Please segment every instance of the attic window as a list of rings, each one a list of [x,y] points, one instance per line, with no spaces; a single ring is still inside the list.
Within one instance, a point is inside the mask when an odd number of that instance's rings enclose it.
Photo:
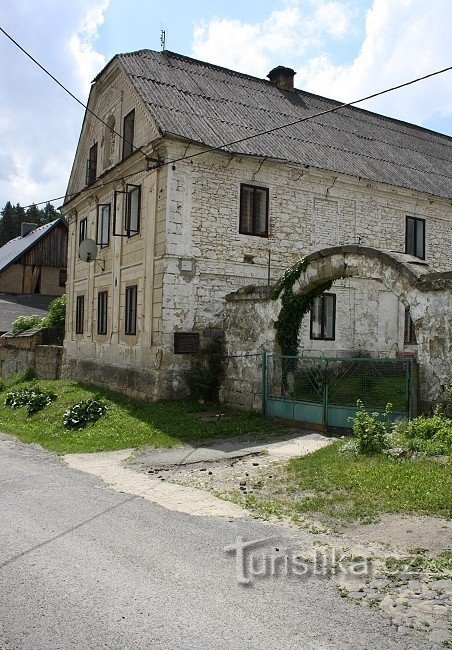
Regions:
[[[268,202],[269,190],[265,188],[242,184],[240,191],[240,214],[239,233],[249,235],[268,237]]]
[[[133,109],[124,117],[123,130],[123,148],[122,159],[126,158],[133,153],[134,147],[133,143],[134,137],[135,110]]]
[[[86,180],[86,185],[90,185],[96,180],[97,172],[97,156],[98,146],[97,142],[90,147],[88,161],[87,159]]]

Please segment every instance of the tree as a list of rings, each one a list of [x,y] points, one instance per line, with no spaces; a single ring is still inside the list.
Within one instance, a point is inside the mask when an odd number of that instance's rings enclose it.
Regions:
[[[2,246],[12,239],[21,235],[21,224],[24,222],[32,223],[41,226],[57,219],[60,215],[57,211],[54,206],[49,203],[42,209],[38,208],[35,204],[30,205],[26,210],[18,204],[14,207],[9,200],[1,212],[0,227],[0,246]]]

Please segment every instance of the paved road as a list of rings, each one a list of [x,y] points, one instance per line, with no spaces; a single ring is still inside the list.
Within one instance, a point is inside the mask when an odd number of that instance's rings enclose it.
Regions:
[[[400,636],[380,612],[345,603],[328,580],[317,577],[257,579],[252,587],[240,585],[236,581],[234,557],[222,550],[240,535],[247,539],[279,537],[278,545],[293,545],[295,532],[279,530],[249,519],[228,520],[190,516],[166,510],[147,501],[112,491],[91,476],[68,468],[56,457],[35,447],[23,445],[0,435],[0,645],[1,649],[128,648],[201,648],[224,649],[311,648],[396,649],[425,649],[427,644]]]

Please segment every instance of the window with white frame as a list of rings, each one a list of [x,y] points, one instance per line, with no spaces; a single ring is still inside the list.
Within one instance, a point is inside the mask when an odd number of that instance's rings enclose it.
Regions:
[[[84,240],[87,238],[87,217],[83,218],[79,221],[79,239],[78,237],[79,244]]]
[[[110,204],[98,204],[97,219],[97,236],[96,243],[101,247],[106,247],[109,245],[110,233],[110,218],[111,208]]]
[[[114,216],[113,235],[118,236],[131,237],[139,233],[140,229],[141,211],[141,186],[132,184],[127,184],[125,190],[121,191],[115,191],[114,196]],[[119,219],[116,218],[119,210]],[[120,199],[122,195],[122,204]],[[122,213],[122,220],[120,216]]]

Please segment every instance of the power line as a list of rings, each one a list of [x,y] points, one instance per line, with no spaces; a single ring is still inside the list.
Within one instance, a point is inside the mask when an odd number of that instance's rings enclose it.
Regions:
[[[414,79],[366,96],[362,98],[349,102],[340,104],[332,108],[318,112],[279,126],[226,143],[213,147],[209,147],[193,154],[187,155],[171,160],[165,162],[161,161],[154,165],[125,176],[110,180],[103,184],[96,186],[96,189],[103,187],[111,183],[120,181],[142,171],[148,171],[186,160],[215,151],[220,151],[237,144],[290,127],[327,114],[335,112],[343,108],[350,107],[376,97],[389,93],[452,70],[452,66],[447,67],[427,74]],[[69,91],[55,78],[17,43],[0,27],[0,30],[11,40],[28,56],[67,92],[99,120],[104,124],[107,124],[89,109]],[[39,205],[77,195],[88,188],[84,188],[77,192],[30,205]],[[147,160],[152,160],[143,152]],[[31,206],[25,206],[26,209]]]
[[[104,125],[112,132],[132,147],[132,151],[141,149],[141,147],[135,147],[132,141],[125,139],[123,135],[113,129],[101,118],[90,109],[63,84],[38,61],[26,50],[9,34],[0,26],[0,31],[18,48],[60,87],[89,113],[92,115]],[[148,156],[142,152],[146,158]]]
[[[318,112],[279,126],[277,126],[259,133],[247,136],[231,142],[213,147],[208,148],[190,155],[185,155],[179,158],[165,162],[159,165],[160,167],[166,165],[175,163],[214,151],[220,151],[228,147],[286,128],[309,120],[318,117],[335,112],[346,107],[351,107],[357,104],[382,95],[414,84],[432,77],[452,70],[452,66],[447,67],[409,81],[372,94],[354,101],[341,104],[335,107]]]

